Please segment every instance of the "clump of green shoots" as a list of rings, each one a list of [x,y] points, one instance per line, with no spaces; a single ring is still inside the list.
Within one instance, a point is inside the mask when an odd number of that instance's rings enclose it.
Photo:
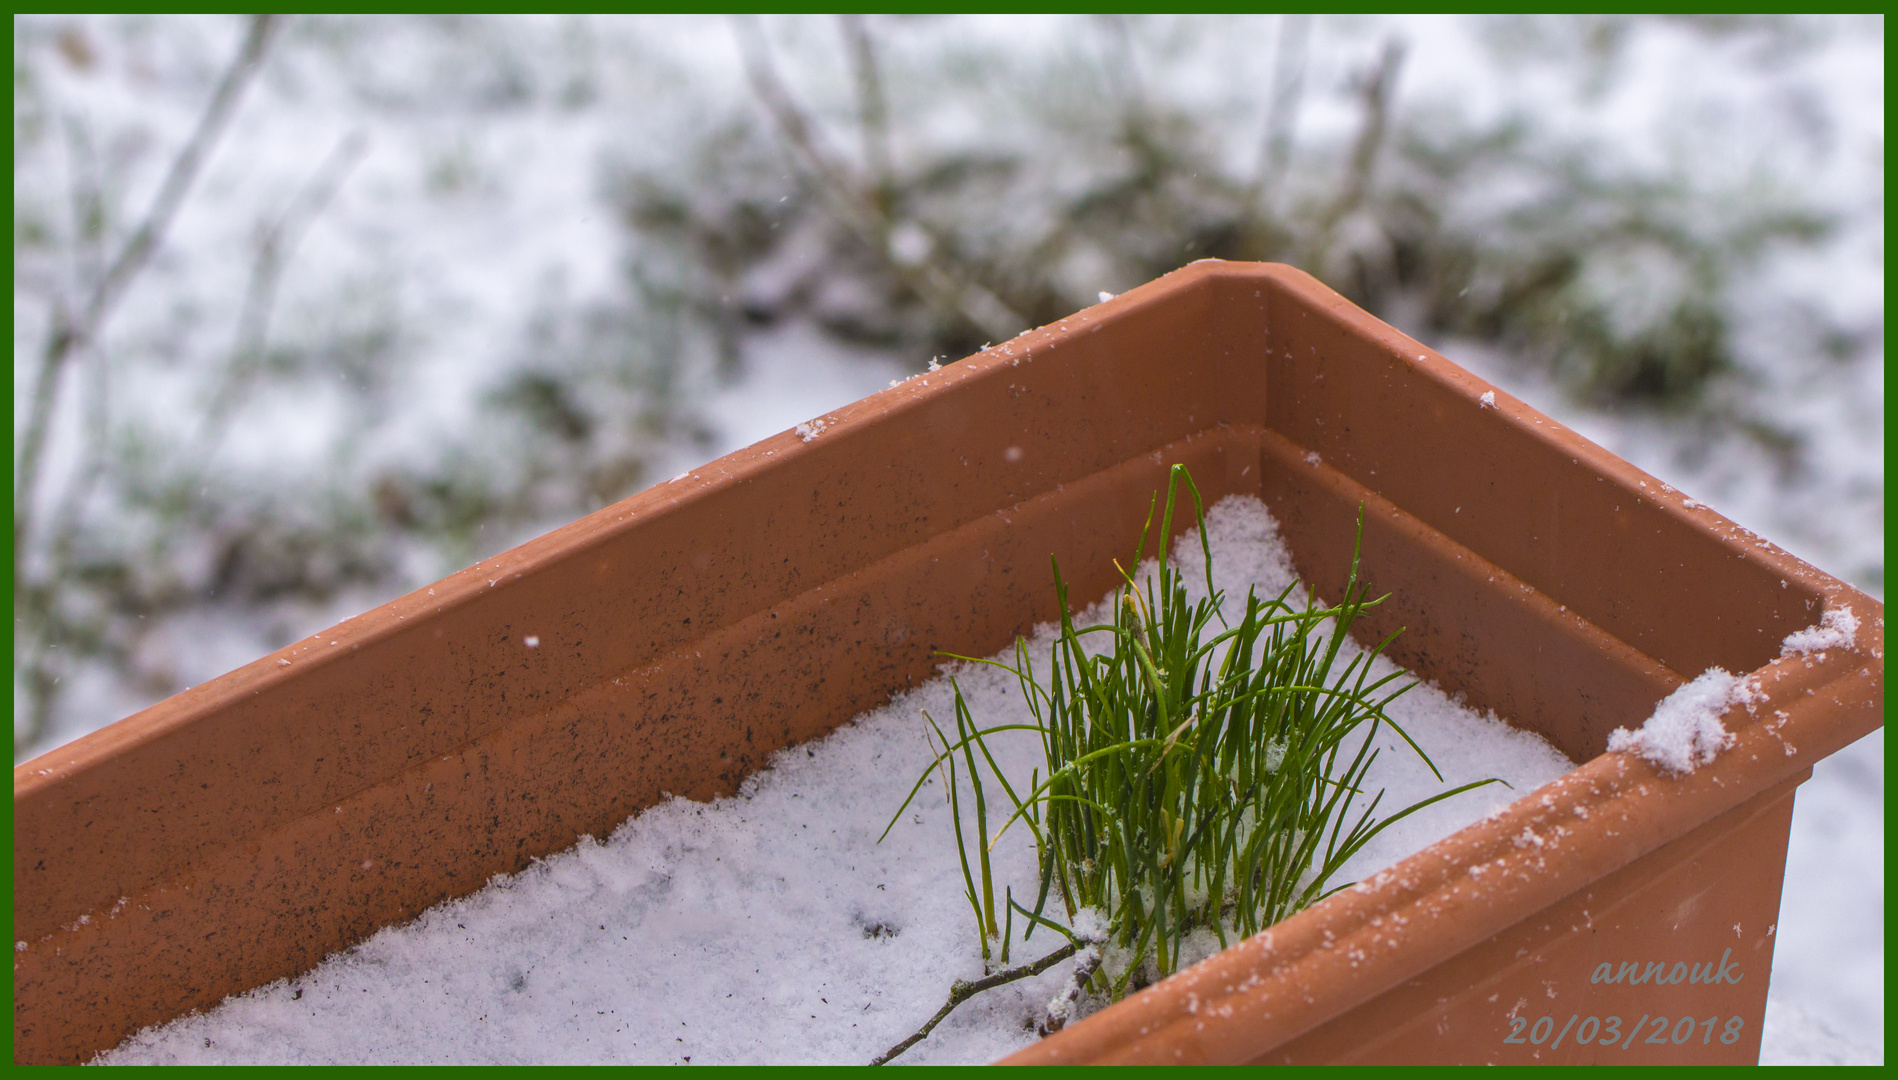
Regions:
[[[945,780],[969,899],[989,977],[957,984],[937,1017],[875,1062],[886,1061],[921,1039],[963,999],[1081,953],[1072,988],[1051,1007],[1049,1029],[1065,1023],[1067,1006],[1085,991],[1115,999],[1177,971],[1192,935],[1209,933],[1223,949],[1344,888],[1328,884],[1342,866],[1384,828],[1425,807],[1496,779],[1449,789],[1378,820],[1381,790],[1362,803],[1379,725],[1389,725],[1442,780],[1430,758],[1384,710],[1415,681],[1394,686],[1398,673],[1371,680],[1370,665],[1396,635],[1337,667],[1341,646],[1362,613],[1380,603],[1357,578],[1362,521],[1341,603],[1288,602],[1297,582],[1269,600],[1248,591],[1242,616],[1229,623],[1213,579],[1201,497],[1183,465],[1171,472],[1157,543],[1158,571],[1142,586],[1125,567],[1109,624],[1075,627],[1057,562],[1053,570],[1063,618],[1045,684],[1033,671],[1025,642],[1018,640],[1015,666],[993,663],[1017,675],[1035,724],[979,727],[955,687],[955,739],[924,714],[941,750],[930,767]],[[1040,878],[1032,910],[1005,893],[1001,928],[988,852],[1018,822],[1033,832]],[[1206,598],[1189,601],[1183,573],[1168,564],[1168,541],[1182,481],[1194,500],[1205,563]],[[1045,760],[1020,795],[990,755],[987,736],[1026,727],[1040,733]],[[1068,939],[1055,953],[1020,968],[995,971],[994,958],[1006,969],[1013,918],[1024,917],[1023,943],[1041,926]],[[967,772],[973,796],[978,874],[969,867],[957,773]],[[978,756],[1013,809],[992,836]],[[1151,510],[1131,565],[1139,567],[1154,520]],[[1045,917],[1050,897],[1059,897],[1067,926]]]

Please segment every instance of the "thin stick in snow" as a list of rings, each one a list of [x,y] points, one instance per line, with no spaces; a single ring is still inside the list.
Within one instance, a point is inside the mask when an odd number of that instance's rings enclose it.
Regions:
[[[1037,975],[1074,954],[1080,946],[1079,941],[1072,941],[1033,963],[997,973],[973,982],[958,980],[953,984],[948,999],[940,1010],[916,1032],[870,1062],[873,1067],[885,1064],[922,1040],[960,1004],[979,993],[1020,979]]]

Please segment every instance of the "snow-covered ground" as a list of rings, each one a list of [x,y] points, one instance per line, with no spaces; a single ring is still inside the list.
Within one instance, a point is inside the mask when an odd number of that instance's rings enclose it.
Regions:
[[[748,331],[734,368],[690,362],[692,341],[621,355],[565,328],[640,317],[624,293],[627,268],[657,265],[668,251],[627,226],[611,185],[630,166],[661,168],[751,101],[729,25],[698,18],[348,18],[293,21],[238,107],[147,273],[133,284],[96,349],[64,371],[37,508],[54,520],[88,474],[88,434],[110,429],[113,459],[160,469],[105,547],[121,561],[166,548],[165,490],[198,468],[238,492],[360,488],[463,461],[502,478],[536,468],[486,403],[520,373],[584,363],[609,412],[632,416],[672,401],[674,426],[614,428],[649,483],[880,389],[929,359],[840,341],[804,321]],[[1313,22],[1296,146],[1337,146],[1359,120],[1353,78],[1392,36],[1409,42],[1396,101],[1472,119],[1521,110],[1614,173],[1688,178],[1691,230],[1716,224],[1741,196],[1784,197],[1839,226],[1823,244],[1779,244],[1731,287],[1737,372],[1703,413],[1613,411],[1575,404],[1533,364],[1388,316],[1480,375],[1819,567],[1883,595],[1883,19],[1673,20],[1347,18]],[[77,297],[150,200],[243,31],[231,17],[17,17],[15,24],[16,443],[33,391],[54,297]],[[1767,1031],[1767,1061],[1883,1060],[1882,732],[1819,764],[1798,799]],[[136,677],[81,663],[59,668],[63,703],[37,753],[559,523],[530,515],[441,546],[397,544],[382,579],[267,608],[185,607],[124,635]],[[1175,79],[1174,98],[1218,113],[1279,76],[1269,61],[1290,23],[1238,19],[1209,34],[1179,20],[1138,23],[1135,76]],[[1052,44],[1080,21],[939,20],[903,24],[959,63],[995,65],[1003,74],[1073,63]],[[217,373],[236,363],[264,236],[287,243],[262,365],[220,427],[209,420]],[[828,21],[768,23],[788,72],[827,116],[849,111],[838,60],[838,33]],[[183,520],[193,530],[153,590],[201,588],[217,574],[219,528]],[[295,213],[327,168],[338,177],[333,197],[310,215]],[[609,378],[614,363],[645,373],[628,386]]]

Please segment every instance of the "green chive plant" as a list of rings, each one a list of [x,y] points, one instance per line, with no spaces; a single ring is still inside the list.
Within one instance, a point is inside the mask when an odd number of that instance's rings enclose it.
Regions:
[[[1203,503],[1185,467],[1173,466],[1157,543],[1158,570],[1142,585],[1125,567],[1110,623],[1075,627],[1057,561],[1053,568],[1062,618],[1046,681],[1036,677],[1025,642],[1018,640],[1015,666],[986,661],[1016,674],[1034,723],[979,727],[956,686],[954,739],[925,714],[937,755],[904,802],[905,809],[931,771],[941,775],[952,812],[967,893],[989,978],[956,984],[942,1012],[878,1063],[917,1042],[963,999],[1080,953],[1074,986],[1051,1007],[1050,1029],[1065,1021],[1066,1006],[1087,991],[1114,1000],[1176,971],[1200,935],[1198,955],[1259,931],[1345,887],[1329,884],[1341,867],[1383,829],[1425,807],[1496,780],[1483,780],[1447,790],[1379,819],[1380,790],[1364,800],[1380,725],[1394,730],[1442,781],[1428,755],[1385,713],[1389,703],[1416,683],[1369,676],[1371,662],[1396,635],[1339,664],[1342,644],[1362,613],[1380,603],[1358,579],[1358,547],[1341,601],[1331,607],[1291,599],[1297,583],[1268,600],[1249,590],[1239,619],[1229,622],[1212,577]],[[1003,832],[1019,823],[1033,832],[1040,877],[1032,909],[1005,891],[999,912],[989,853]],[[1181,482],[1193,497],[1206,573],[1206,598],[1190,601],[1182,572],[1168,563],[1168,543]],[[986,745],[989,735],[1024,728],[1039,733],[1045,757],[1022,793],[1005,776]],[[1068,939],[1056,952],[1022,968],[1006,969],[1013,918],[1024,920],[1023,943],[1041,926]],[[981,765],[1013,808],[992,836]],[[973,799],[976,867],[971,870],[958,782],[966,772]],[[1049,899],[1059,898],[1066,926],[1045,916]],[[1138,567],[1154,520],[1151,510],[1132,564]]]

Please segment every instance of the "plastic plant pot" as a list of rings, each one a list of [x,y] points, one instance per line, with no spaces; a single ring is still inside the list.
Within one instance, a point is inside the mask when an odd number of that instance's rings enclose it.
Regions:
[[[1881,724],[1883,605],[1725,521],[1283,266],[1205,262],[731,454],[15,768],[15,1062],[81,1062],[139,1029],[313,966],[327,954],[617,823],[670,792],[700,799],[731,791],[775,749],[814,737],[933,673],[939,648],[983,655],[1054,615],[1048,556],[1057,555],[1078,600],[1104,594],[1170,463],[1185,462],[1210,500],[1241,491],[1263,497],[1320,594],[1341,586],[1348,554],[1335,545],[1365,506],[1364,575],[1391,599],[1360,627],[1368,638],[1405,626],[1391,653],[1427,679],[1546,737],[1581,765],[1565,777],[1379,875],[1011,1057],[1016,1062],[1749,1062],[1757,1059],[1794,789],[1816,762]],[[1605,747],[1612,728],[1639,725],[1663,696],[1713,665],[1755,676],[1765,700],[1724,716],[1738,741],[1711,763],[1680,777]],[[1782,658],[1781,639],[1844,607],[1858,619],[1851,644]]]

